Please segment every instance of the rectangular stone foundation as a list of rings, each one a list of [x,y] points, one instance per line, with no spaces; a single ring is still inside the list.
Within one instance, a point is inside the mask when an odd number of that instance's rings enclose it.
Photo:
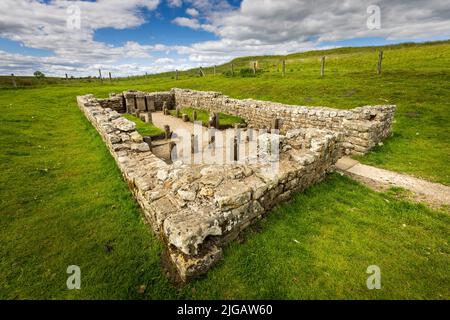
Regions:
[[[146,219],[154,230],[167,245],[169,259],[174,265],[180,278],[185,281],[204,273],[222,258],[222,246],[232,240],[244,229],[267,213],[276,205],[290,199],[292,195],[320,181],[334,168],[334,164],[341,156],[344,135],[338,131],[323,130],[311,128],[291,130],[285,135],[277,135],[280,150],[278,167],[275,171],[271,162],[257,163],[243,161],[221,165],[184,163],[180,161],[168,164],[154,155],[135,129],[135,124],[110,108],[106,108],[92,95],[77,97],[79,107],[104,140],[143,211]],[[136,108],[134,97],[125,94],[125,100]],[[267,134],[256,137],[260,139],[272,139],[274,135]]]

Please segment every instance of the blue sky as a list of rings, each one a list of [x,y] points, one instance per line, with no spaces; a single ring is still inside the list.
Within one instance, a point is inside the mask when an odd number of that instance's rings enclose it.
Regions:
[[[0,74],[10,74],[25,75],[40,70],[49,75],[62,76],[66,73],[76,76],[96,75],[98,68],[118,76],[168,71],[223,63],[237,56],[269,54],[285,54],[321,48],[348,46],[379,45],[409,41],[425,41],[446,39],[450,38],[449,9],[445,1],[369,0],[326,1],[284,0],[112,0],[83,1],[78,0],[1,0],[0,5]]]

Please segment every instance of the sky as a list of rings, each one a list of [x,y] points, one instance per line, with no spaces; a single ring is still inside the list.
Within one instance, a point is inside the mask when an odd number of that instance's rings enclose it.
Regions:
[[[96,76],[101,68],[104,75],[111,71],[113,76],[125,76],[188,69],[201,66],[219,65],[239,56],[283,54],[344,46],[380,45],[404,42],[446,40],[450,38],[450,0],[243,0],[99,0],[95,1],[67,0],[0,0],[0,74],[29,75],[38,70],[49,76]]]

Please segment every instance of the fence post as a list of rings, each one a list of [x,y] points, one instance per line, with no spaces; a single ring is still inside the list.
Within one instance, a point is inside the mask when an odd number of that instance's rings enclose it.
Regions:
[[[68,82],[68,74],[66,72],[65,77]]]
[[[256,61],[254,61],[253,64],[253,74],[256,75]]]
[[[101,69],[99,69],[99,77],[101,82],[103,82],[102,76]]]
[[[12,72],[11,76],[12,82],[13,87],[16,88],[17,88],[17,85],[14,74]]]
[[[378,62],[377,69],[377,73],[379,76],[382,72],[382,66],[383,52],[381,49],[379,52]]]
[[[109,73],[109,78],[111,84],[112,82],[112,76],[110,71]]]
[[[285,75],[286,65],[286,62],[283,58],[282,65],[282,76],[284,79]]]
[[[235,64],[231,63],[231,71],[233,77],[234,75],[234,65]]]
[[[192,116],[193,120],[192,118],[192,121],[197,121],[197,111],[194,110]]]
[[[204,73],[202,67],[199,68],[199,73],[200,77],[204,77]]]
[[[324,55],[321,59],[321,77],[324,77],[325,59],[325,57]]]

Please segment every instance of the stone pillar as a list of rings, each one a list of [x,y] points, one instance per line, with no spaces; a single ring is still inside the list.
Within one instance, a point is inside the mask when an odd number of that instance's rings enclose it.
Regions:
[[[234,161],[238,161],[239,150],[238,143],[238,138],[236,135],[233,140],[233,159]]]
[[[191,153],[194,154],[198,152],[198,139],[196,135],[192,134],[191,135]]]
[[[145,100],[146,98],[147,111],[152,112],[156,111],[155,104],[154,96],[150,95],[146,95]]]
[[[168,110],[168,105],[166,101],[164,101],[163,104],[163,108],[162,108],[164,116],[165,115],[170,115],[169,108]]]
[[[177,157],[177,154],[176,143],[172,141],[168,143],[168,147],[169,159],[171,161],[176,161]]]
[[[135,93],[131,92],[125,92],[124,94],[126,111],[127,113],[132,114],[134,113],[136,108],[135,101]]]
[[[279,130],[280,128],[279,129],[280,125],[279,124],[280,122],[278,118],[274,118],[273,120],[272,118],[272,123],[271,128],[275,130]]]
[[[148,110],[147,109],[145,98],[145,94],[141,92],[137,92],[139,93],[136,93],[136,107],[139,112],[143,112]]]
[[[218,129],[220,128],[220,125],[219,114],[217,111],[215,114],[215,128]]]
[[[164,125],[165,139],[167,140],[171,138],[171,134],[170,127],[169,125]]]

